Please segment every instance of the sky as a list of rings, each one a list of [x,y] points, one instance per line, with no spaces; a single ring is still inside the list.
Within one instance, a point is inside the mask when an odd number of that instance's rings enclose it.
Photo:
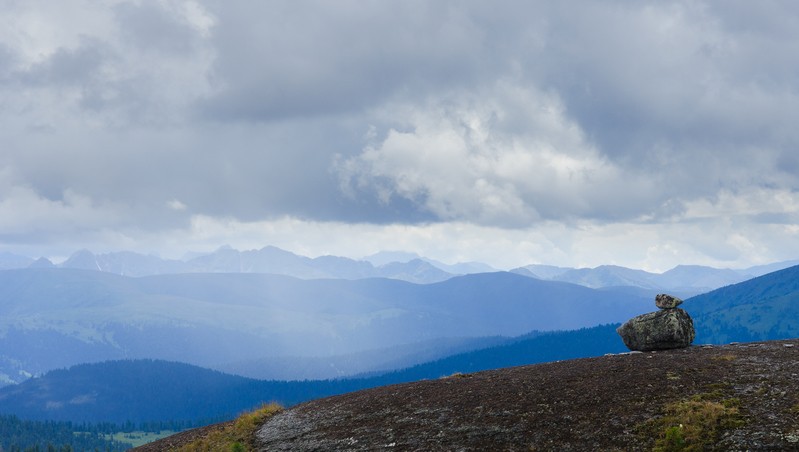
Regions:
[[[274,245],[307,256],[331,254],[357,258],[384,250],[409,251],[446,262],[482,261],[503,269],[535,263],[579,267],[613,264],[661,272],[681,263],[735,268],[799,258],[799,3],[791,1],[668,1],[609,0],[531,1],[408,0],[264,1],[211,0],[0,0],[0,251],[62,259],[80,248],[104,252],[131,250],[170,258],[229,245],[242,250]]]

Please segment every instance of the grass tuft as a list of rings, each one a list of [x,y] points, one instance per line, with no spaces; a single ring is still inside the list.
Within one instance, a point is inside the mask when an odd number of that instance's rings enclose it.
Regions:
[[[711,360],[716,361],[725,361],[730,362],[728,361],[733,361],[738,357],[732,354],[723,354],[725,355],[721,355],[714,357],[712,357]]]
[[[736,398],[722,399],[719,390],[694,396],[689,399],[671,403],[665,406],[663,416],[648,421],[639,427],[640,431],[646,436],[654,439],[654,451],[660,452],[713,450],[713,446],[719,439],[724,430],[736,428],[743,423],[739,412],[740,400]]]
[[[177,449],[178,452],[245,452],[255,450],[253,440],[257,429],[264,423],[266,419],[281,411],[282,407],[276,403],[266,404],[253,411],[242,414],[229,426],[221,430],[213,432],[206,437],[193,442]]]
[[[441,376],[440,379],[461,378],[471,378],[473,374],[465,374],[460,372],[456,372],[454,373],[449,375]]]

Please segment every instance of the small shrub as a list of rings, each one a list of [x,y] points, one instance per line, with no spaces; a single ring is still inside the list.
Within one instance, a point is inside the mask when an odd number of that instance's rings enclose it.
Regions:
[[[666,429],[664,437],[662,442],[661,447],[667,450],[681,450],[685,448],[685,438],[683,433],[683,429],[682,424],[678,426],[673,426]]]

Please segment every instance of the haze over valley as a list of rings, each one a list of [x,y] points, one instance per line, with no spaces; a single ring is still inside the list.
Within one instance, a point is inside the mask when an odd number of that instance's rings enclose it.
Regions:
[[[655,293],[667,292],[686,297],[739,282],[796,262],[737,270],[684,265],[660,274],[614,266],[580,269],[533,265],[510,270],[456,274],[446,271],[493,270],[488,265],[478,263],[447,265],[417,256],[404,255],[403,261],[385,262],[326,256],[313,259],[271,247],[246,252],[224,247],[212,253],[183,260],[165,260],[128,251],[96,255],[82,249],[58,265],[20,256],[4,255],[0,275],[2,318],[0,325],[0,378],[4,384],[20,383],[31,376],[85,362],[144,358],[183,362],[256,378],[290,380],[335,378],[399,369],[461,352],[500,344],[530,332],[564,331],[620,322],[649,310]]]

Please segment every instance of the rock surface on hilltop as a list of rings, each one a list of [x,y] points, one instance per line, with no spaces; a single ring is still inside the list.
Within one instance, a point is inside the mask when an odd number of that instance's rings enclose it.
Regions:
[[[647,422],[663,414],[667,404],[709,394],[740,402],[741,426],[723,432],[714,442],[720,450],[785,450],[799,447],[799,359],[799,341],[789,341],[625,354],[497,370],[380,388],[309,402],[283,412],[266,421],[258,435],[260,450],[518,450],[651,450],[655,439],[643,432]]]
[[[632,353],[503,369],[372,389],[308,402],[281,412],[263,423],[256,440],[261,451],[369,450],[651,450],[664,426],[658,423],[675,403],[709,400],[731,406],[739,413],[733,425],[716,433],[711,444],[699,449],[720,450],[799,450],[799,340],[696,347],[664,351]],[[171,437],[137,449],[148,452],[169,450],[207,434],[207,428],[182,433],[180,438]]]

